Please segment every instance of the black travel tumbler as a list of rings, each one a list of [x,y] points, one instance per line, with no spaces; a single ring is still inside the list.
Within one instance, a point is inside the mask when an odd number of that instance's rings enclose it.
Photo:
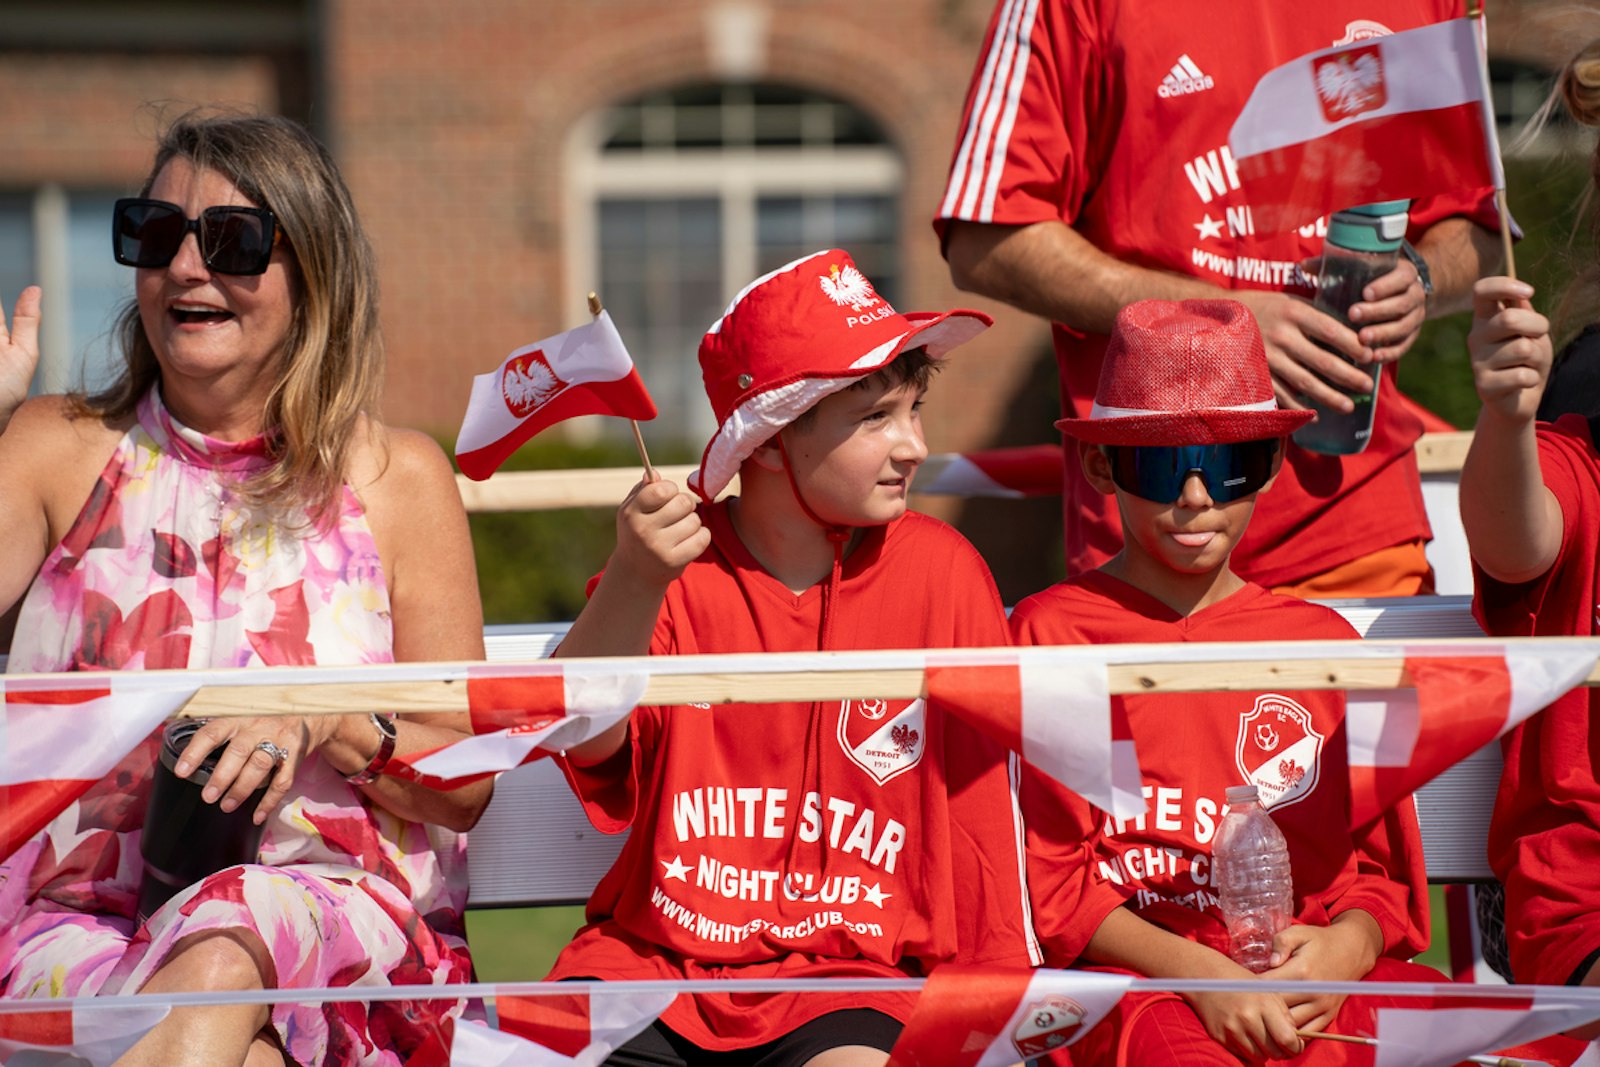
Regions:
[[[253,823],[254,811],[267,790],[264,785],[232,812],[224,812],[217,803],[206,803],[201,795],[225,746],[217,746],[185,780],[173,772],[179,757],[202,722],[184,719],[166,726],[141,840],[143,871],[136,916],[141,925],[177,892],[224,868],[256,861],[264,827]]]

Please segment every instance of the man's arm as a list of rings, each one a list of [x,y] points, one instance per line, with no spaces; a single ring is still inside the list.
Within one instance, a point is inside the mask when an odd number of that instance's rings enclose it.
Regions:
[[[1280,405],[1300,407],[1297,395],[1306,395],[1333,409],[1351,410],[1349,398],[1328,387],[1322,379],[1342,384],[1354,392],[1370,385],[1370,376],[1314,343],[1318,339],[1359,362],[1370,360],[1355,333],[1304,301],[1273,290],[1227,290],[1200,279],[1134,265],[1107,254],[1066,224],[1054,220],[1013,227],[950,219],[945,252],[956,285],[1085,332],[1109,334],[1118,309],[1140,299],[1233,299],[1248,305],[1260,323]]]

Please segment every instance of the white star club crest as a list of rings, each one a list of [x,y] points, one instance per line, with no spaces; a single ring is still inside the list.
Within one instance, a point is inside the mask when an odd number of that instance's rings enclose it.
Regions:
[[[1036,1058],[1068,1044],[1082,1025],[1087,1013],[1083,1006],[1067,997],[1053,994],[1028,1005],[1012,1036],[1012,1041],[1020,1057],[1024,1059]]]
[[[926,747],[926,708],[923,699],[908,702],[873,700],[842,701],[839,715],[837,736],[844,754],[881,784],[913,768],[920,762]]]
[[[1287,806],[1305,798],[1315,787],[1319,778],[1320,756],[1324,739],[1313,727],[1310,712],[1288,698],[1277,694],[1264,694],[1257,697],[1253,708],[1241,715],[1236,751],[1237,768],[1247,781],[1256,785],[1264,808]]]
[[[858,313],[880,302],[871,284],[861,272],[853,266],[847,265],[841,269],[837,264],[832,264],[829,275],[819,276],[819,282],[823,292],[837,305],[843,307],[847,306]]]

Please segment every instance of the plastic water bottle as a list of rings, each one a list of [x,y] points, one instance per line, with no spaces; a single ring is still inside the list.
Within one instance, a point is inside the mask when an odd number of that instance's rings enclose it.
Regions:
[[[1255,785],[1228,787],[1226,797],[1229,810],[1219,826],[1212,853],[1214,877],[1229,934],[1231,959],[1257,974],[1268,969],[1275,935],[1289,924],[1293,911],[1293,889],[1289,855],[1285,838],[1259,800]]]
[[[1312,303],[1347,327],[1356,328],[1348,319],[1348,308],[1361,301],[1365,286],[1395,268],[1407,227],[1409,200],[1400,200],[1363,205],[1336,212],[1331,219],[1322,256],[1318,290]],[[1328,383],[1351,399],[1355,407],[1348,413],[1333,411],[1303,396],[1300,401],[1317,413],[1317,419],[1293,433],[1294,442],[1309,450],[1329,454],[1352,454],[1362,452],[1370,438],[1377,405],[1381,365],[1373,363],[1360,368],[1370,374],[1371,388],[1354,392]]]

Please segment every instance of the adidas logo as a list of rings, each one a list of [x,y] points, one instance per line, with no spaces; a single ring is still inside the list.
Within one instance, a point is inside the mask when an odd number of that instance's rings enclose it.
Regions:
[[[1187,54],[1182,54],[1158,87],[1158,95],[1164,99],[1201,92],[1214,87],[1214,80],[1211,76],[1204,74]]]

